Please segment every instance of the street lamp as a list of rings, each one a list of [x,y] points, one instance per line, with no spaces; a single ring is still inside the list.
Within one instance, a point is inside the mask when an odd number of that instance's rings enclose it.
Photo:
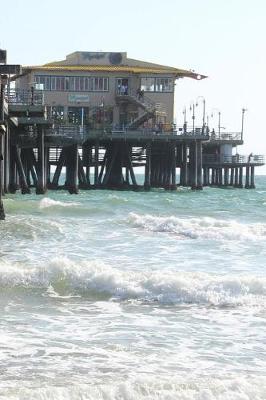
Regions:
[[[213,119],[214,113],[215,110],[218,114],[218,136],[220,140],[221,128],[221,113],[219,109],[215,108],[212,111],[211,116]]]
[[[184,107],[183,112],[184,119],[183,126],[183,130],[185,134],[187,130],[187,126],[186,113],[186,107]]]
[[[244,118],[245,112],[248,110],[244,108],[242,108],[242,115],[241,130],[241,140],[243,140],[244,123]]]
[[[102,124],[103,127],[103,131],[105,132],[105,102],[104,95],[101,100],[100,108],[101,107],[102,109],[103,126]]]
[[[194,135],[195,132],[195,105],[194,101],[190,103],[190,111],[192,111],[192,129]]]
[[[206,102],[204,97],[202,96],[198,96],[196,100],[196,106],[198,106],[199,105],[198,100],[201,99],[203,104],[203,110],[202,125],[202,132],[204,133],[205,124],[205,120],[206,106]]]

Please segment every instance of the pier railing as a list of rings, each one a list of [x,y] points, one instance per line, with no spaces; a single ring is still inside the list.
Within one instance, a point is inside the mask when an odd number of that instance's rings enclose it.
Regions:
[[[241,132],[225,132],[218,134],[217,132],[213,132],[211,133],[210,134],[210,140],[220,141],[224,141],[226,140],[231,141],[238,140],[236,141],[242,140],[242,136]]]
[[[203,154],[203,164],[248,164],[246,163],[264,165],[265,163],[265,159],[264,155],[237,155],[239,154],[233,155],[223,155],[207,154]]]
[[[151,127],[135,129],[131,129],[124,127],[106,125],[105,127],[97,128],[90,128],[84,124],[84,126],[72,124],[55,124],[47,130],[47,134],[52,135],[58,135],[70,138],[75,138],[79,140],[85,140],[91,137],[119,137],[128,138],[161,137],[174,137],[182,135],[199,137],[197,136],[204,136],[208,140],[207,132],[202,134],[202,128],[197,128],[193,131],[188,131],[184,132],[181,128],[181,130],[173,124],[158,124]]]
[[[44,96],[43,91],[39,90],[36,90],[33,88],[29,90],[23,89],[18,89],[8,88],[5,93],[5,98],[6,102],[10,104],[21,105],[43,105],[44,103]]]
[[[81,140],[83,140],[87,137],[88,133],[88,129],[84,126],[83,127],[78,125],[70,124],[69,125],[63,124],[59,124],[53,126],[47,130],[46,129],[46,134],[52,135],[59,136]]]

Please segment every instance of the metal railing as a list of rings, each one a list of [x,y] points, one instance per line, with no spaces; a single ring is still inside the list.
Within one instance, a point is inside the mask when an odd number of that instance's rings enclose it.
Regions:
[[[36,90],[33,88],[29,90],[23,89],[16,89],[10,88],[5,91],[5,100],[6,100],[8,104],[25,105],[44,105],[44,96],[43,91],[39,90]]]
[[[265,159],[264,155],[238,155],[240,154],[232,155],[225,155],[207,154],[203,154],[203,164],[248,164],[246,163],[255,164],[261,164],[261,165],[265,164]]]
[[[215,132],[211,132],[210,135],[210,140],[219,140],[223,141],[226,140],[230,141],[235,140],[242,140],[242,136],[241,132],[224,132],[219,134]]]
[[[55,123],[52,127],[47,130],[47,133],[51,135],[58,135],[66,137],[79,138],[83,139],[88,138],[91,136],[120,136],[131,137],[135,136],[142,137],[146,136],[150,137],[159,136],[163,137],[167,136],[169,137],[185,135],[190,136],[196,136],[194,137],[202,136],[202,128],[195,128],[194,132],[191,130],[184,132],[183,128],[179,129],[175,124],[168,123],[164,124],[160,123],[145,127],[139,128],[130,128],[126,126],[114,125],[102,125],[100,128],[84,126],[72,124],[60,123]],[[204,132],[204,136],[208,139],[207,132]]]
[[[178,135],[197,136],[209,136],[209,130],[207,126],[194,126],[184,125],[182,126],[176,126],[176,131]]]
[[[153,110],[158,110],[159,108],[159,103],[156,103],[154,102],[148,97],[143,93],[142,95],[137,93],[137,91],[130,88],[128,88],[126,92],[122,93],[120,89],[120,91],[118,90],[116,91],[116,95],[122,98],[132,98],[138,103],[139,103],[148,109]]]
[[[83,126],[67,124],[59,124],[53,126],[47,130],[46,129],[47,134],[52,135],[59,136],[63,136],[69,138],[73,138],[81,140],[87,136],[88,132],[88,131],[87,127]]]

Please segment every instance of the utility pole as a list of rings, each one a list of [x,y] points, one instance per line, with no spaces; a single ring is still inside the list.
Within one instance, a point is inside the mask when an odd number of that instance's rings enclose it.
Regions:
[[[244,123],[244,118],[245,112],[248,110],[244,108],[242,108],[242,113],[241,128],[241,141],[243,141]]]

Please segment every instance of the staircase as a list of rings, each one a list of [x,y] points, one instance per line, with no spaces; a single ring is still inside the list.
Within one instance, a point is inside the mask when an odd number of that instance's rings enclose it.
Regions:
[[[157,109],[156,104],[151,101],[151,100],[144,96],[140,97],[130,94],[125,95],[117,94],[116,99],[116,100],[118,104],[129,103],[137,106],[143,110],[143,112],[136,118],[127,125],[127,128],[132,129],[134,129],[138,127],[146,121],[154,116]]]

